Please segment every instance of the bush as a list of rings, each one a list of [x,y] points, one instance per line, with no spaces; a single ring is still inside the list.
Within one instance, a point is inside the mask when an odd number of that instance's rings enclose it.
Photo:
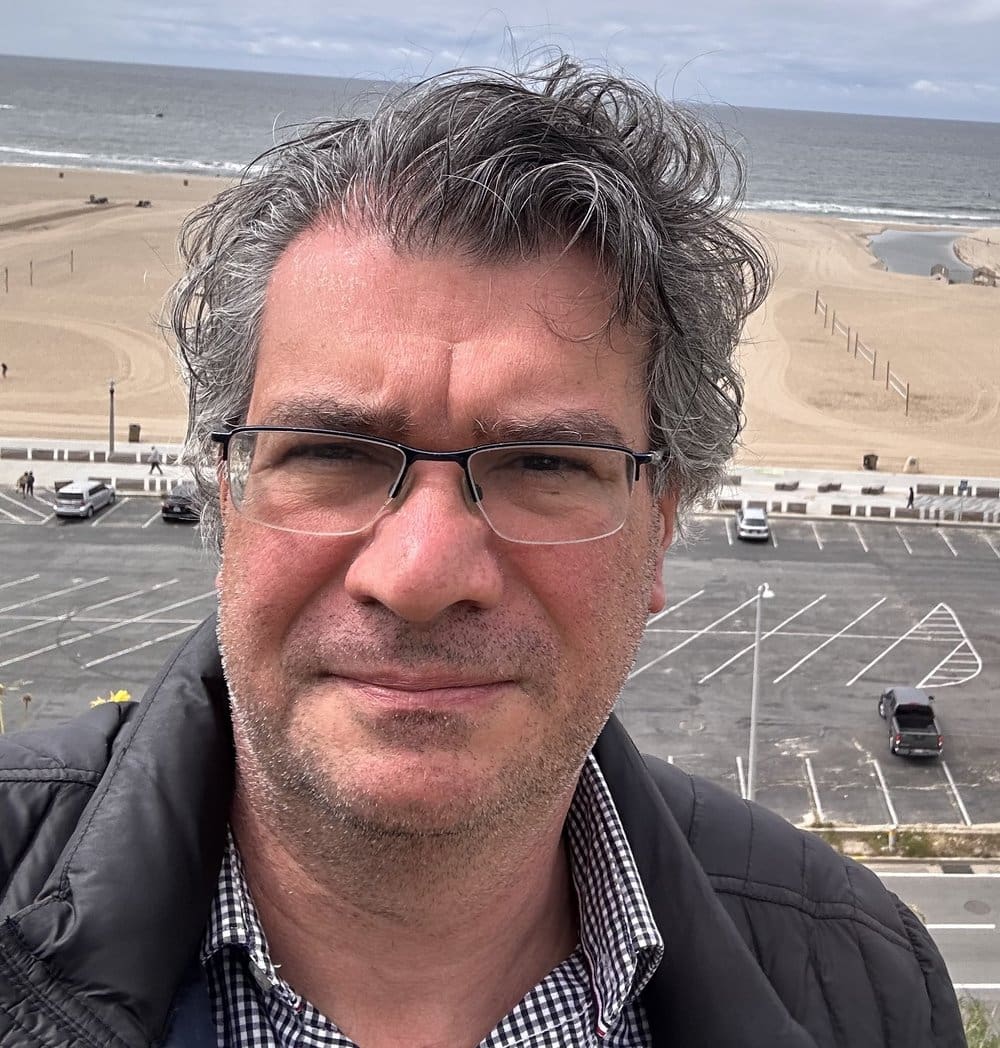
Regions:
[[[968,1048],[1000,1048],[1000,1034],[996,1033],[997,1009],[989,1007],[985,1002],[971,997],[963,997],[960,1002],[968,1044]]]

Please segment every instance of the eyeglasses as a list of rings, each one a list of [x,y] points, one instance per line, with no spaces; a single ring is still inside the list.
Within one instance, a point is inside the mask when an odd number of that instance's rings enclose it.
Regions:
[[[393,501],[404,497],[409,468],[418,461],[454,463],[463,469],[467,495],[497,535],[512,542],[534,544],[578,543],[608,537],[623,528],[640,466],[662,462],[665,452],[639,453],[619,446],[597,443],[497,443],[451,452],[424,451],[386,440],[336,431],[253,426],[211,435],[222,447],[232,504],[243,517],[272,529],[318,536],[347,536],[365,531]]]

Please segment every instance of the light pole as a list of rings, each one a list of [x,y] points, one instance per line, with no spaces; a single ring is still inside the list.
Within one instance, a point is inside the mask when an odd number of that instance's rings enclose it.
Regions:
[[[755,630],[753,652],[752,682],[750,716],[749,743],[747,778],[747,800],[755,800],[755,793],[757,743],[758,694],[759,690],[759,653],[761,637],[762,601],[776,596],[765,581],[757,588]]]
[[[115,383],[114,379],[109,379],[109,455],[113,454],[115,450],[115,403],[114,399],[115,393]]]

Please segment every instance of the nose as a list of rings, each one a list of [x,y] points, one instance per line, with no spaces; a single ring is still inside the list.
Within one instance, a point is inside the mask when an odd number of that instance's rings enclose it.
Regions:
[[[496,605],[502,594],[503,580],[496,553],[496,538],[481,514],[468,500],[460,468],[454,464],[418,463],[413,466],[400,502],[379,518],[345,574],[345,586],[350,597],[362,603],[379,603],[406,621],[418,624],[431,623],[450,608],[461,606],[485,609]]]

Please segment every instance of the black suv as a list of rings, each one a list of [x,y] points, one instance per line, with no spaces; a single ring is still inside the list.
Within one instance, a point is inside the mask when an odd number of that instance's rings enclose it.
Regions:
[[[161,516],[164,521],[183,521],[196,522],[201,518],[196,503],[196,491],[194,483],[189,481],[184,481],[176,486],[163,497],[161,504]]]

